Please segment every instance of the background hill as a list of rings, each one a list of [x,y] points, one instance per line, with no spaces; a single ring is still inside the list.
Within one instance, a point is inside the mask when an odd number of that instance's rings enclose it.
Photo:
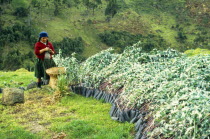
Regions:
[[[126,46],[130,46],[139,41],[143,42],[141,46],[145,51],[149,51],[154,48],[163,49],[170,47],[183,52],[189,49],[200,48],[210,49],[210,32],[209,28],[210,24],[210,1],[206,0],[125,0],[47,0],[43,1],[39,0],[0,0],[0,51],[0,70],[15,70],[21,67],[29,70],[33,70],[35,57],[33,53],[34,44],[38,39],[39,32],[43,31],[47,31],[57,51],[61,49],[65,57],[76,51],[78,59],[83,60],[92,55],[110,47],[114,47],[116,52],[121,52]]]

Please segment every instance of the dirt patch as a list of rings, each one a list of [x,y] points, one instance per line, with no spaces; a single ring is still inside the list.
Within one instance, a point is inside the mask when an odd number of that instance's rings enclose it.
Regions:
[[[45,126],[41,125],[37,122],[33,121],[32,121],[27,124],[31,126],[27,128],[29,128],[29,129],[32,133],[36,133],[40,132],[44,130],[46,130]]]
[[[54,135],[52,138],[53,139],[62,139],[66,137],[68,135],[66,133],[62,132],[61,133],[55,134]]]
[[[51,136],[51,138],[56,139],[61,139],[68,135],[64,134],[66,133],[57,133],[50,130],[51,124],[52,126],[51,120],[55,118],[60,118],[68,116],[72,114],[74,114],[70,112],[68,107],[58,106],[59,100],[54,98],[54,93],[55,91],[50,89],[48,86],[43,86],[43,88],[41,89],[37,89],[37,88],[29,90],[24,94],[25,96],[25,103],[23,104],[17,104],[13,107],[9,107],[9,109],[5,109],[7,114],[9,114],[16,119],[17,123],[18,123],[23,126],[26,130],[31,132],[31,133],[36,134],[43,133],[48,135],[46,136]],[[4,109],[1,110],[4,111]]]

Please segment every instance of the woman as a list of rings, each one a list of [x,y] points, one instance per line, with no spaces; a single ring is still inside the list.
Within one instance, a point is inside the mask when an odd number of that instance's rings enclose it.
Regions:
[[[57,66],[56,65],[51,56],[55,54],[55,51],[53,45],[48,40],[48,33],[46,32],[41,32],[39,35],[39,40],[35,45],[34,50],[35,56],[36,54],[37,60],[35,66],[35,78],[36,76],[38,80],[37,83],[37,87],[40,88],[41,88],[42,81],[42,77],[47,81],[46,85],[47,83],[48,85],[50,76],[46,74],[46,69],[53,67]]]

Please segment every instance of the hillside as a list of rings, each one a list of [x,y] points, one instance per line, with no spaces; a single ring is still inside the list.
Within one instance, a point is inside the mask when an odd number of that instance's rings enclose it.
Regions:
[[[210,33],[209,27],[210,23],[209,19],[210,15],[210,2],[206,0],[197,0],[159,0],[155,1],[151,0],[108,0],[104,1],[98,0],[48,0],[44,1],[38,0],[2,0],[0,7],[0,38],[0,48],[2,51],[0,55],[0,70],[15,70],[22,67],[32,71],[35,57],[33,53],[33,45],[38,39],[38,33],[44,30],[48,32],[50,37],[50,41],[54,44],[56,50],[61,49],[63,50],[65,56],[70,56],[72,52],[77,52],[77,59],[84,60],[90,56],[110,47],[114,47],[115,51],[121,53],[126,46],[131,46],[136,42],[141,41],[145,51],[149,51],[155,48],[164,50],[169,47],[171,47],[182,52],[189,49],[200,48],[210,49],[209,39]]]
[[[145,53],[141,47],[142,43],[137,43],[132,46],[128,47],[120,54],[113,53],[113,49],[104,50],[90,57],[82,63],[78,63],[74,57],[67,59],[56,57],[56,61],[63,67],[66,67],[67,73],[65,78],[71,86],[73,91],[78,94],[88,97],[93,97],[97,99],[102,98],[107,102],[112,102],[113,104],[110,112],[112,119],[122,122],[126,122],[135,123],[136,139],[149,138],[149,139],[158,138],[164,139],[173,138],[192,138],[196,139],[201,138],[206,139],[210,136],[209,119],[210,107],[209,103],[210,97],[210,51],[204,53],[198,49],[195,51],[186,51],[186,55],[175,50],[169,49],[163,51],[155,50]]]

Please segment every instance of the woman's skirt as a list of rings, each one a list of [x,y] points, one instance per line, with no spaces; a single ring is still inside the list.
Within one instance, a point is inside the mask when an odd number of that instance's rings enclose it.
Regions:
[[[46,80],[49,80],[50,77],[49,76],[46,72],[46,70],[52,67],[56,67],[56,65],[53,59],[44,59],[46,60],[37,59],[35,66],[35,77],[39,78],[43,78],[42,77]]]

